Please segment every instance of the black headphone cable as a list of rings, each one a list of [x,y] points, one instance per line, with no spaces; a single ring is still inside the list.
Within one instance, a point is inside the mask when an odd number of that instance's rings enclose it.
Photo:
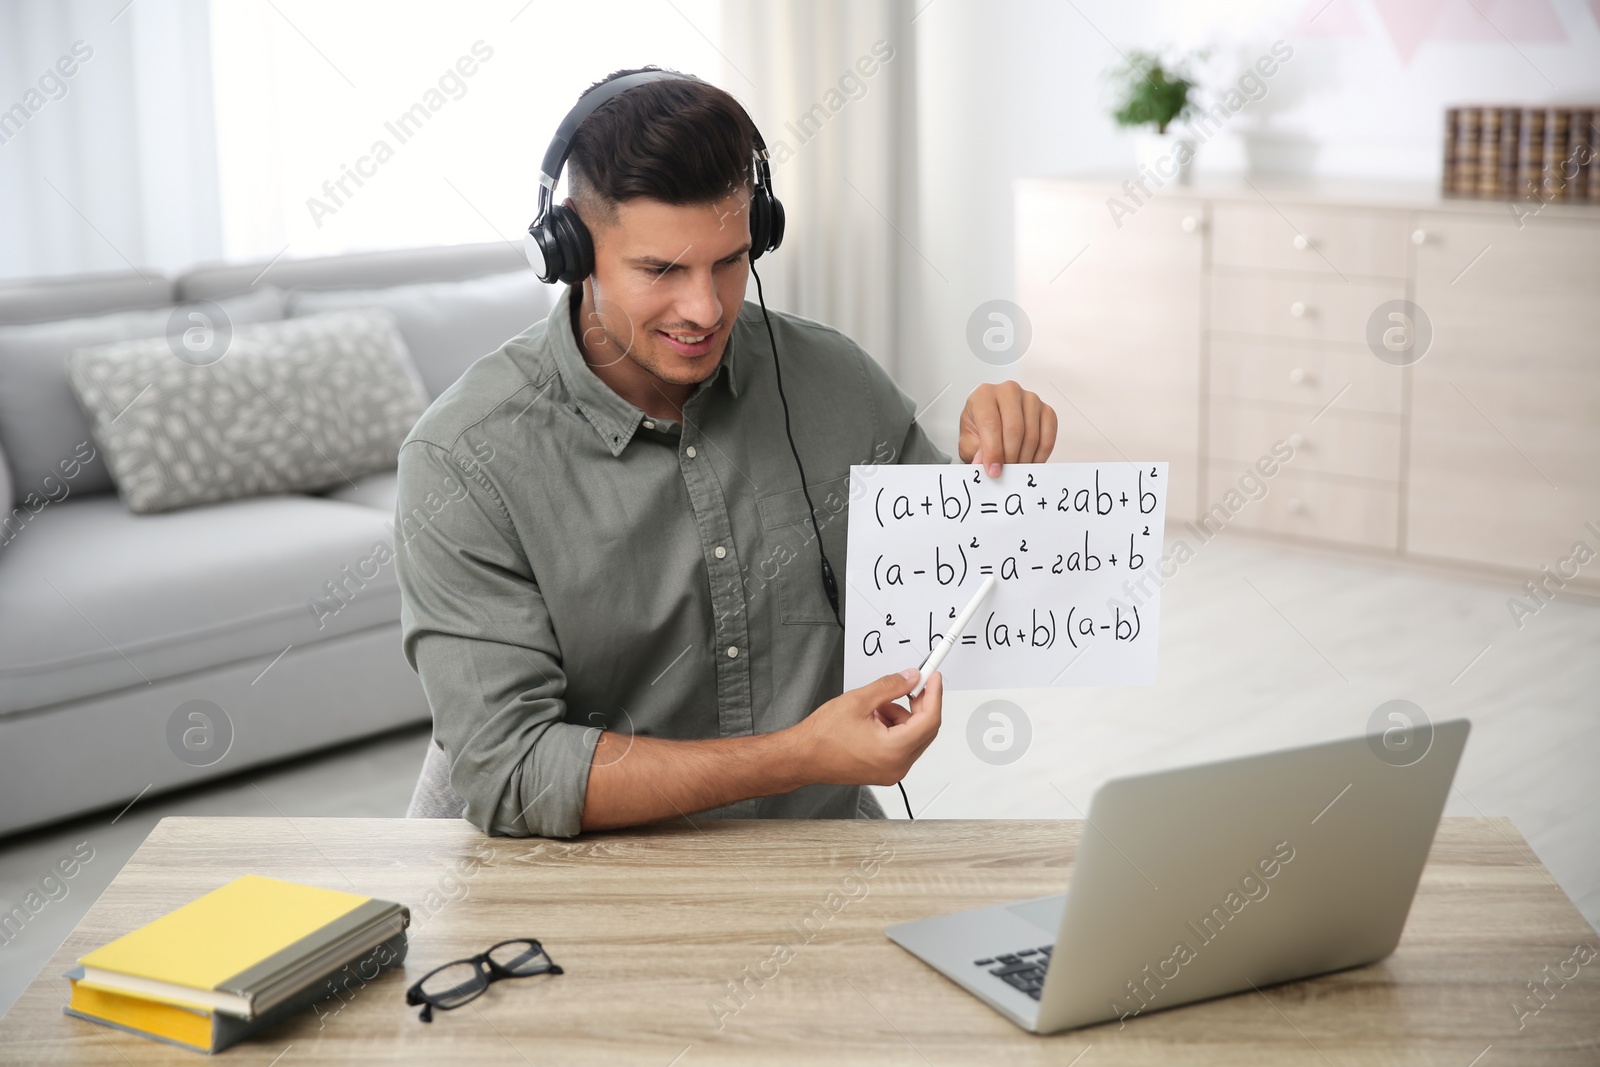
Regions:
[[[781,371],[774,331],[766,308],[761,280],[752,258],[750,269],[757,286],[758,298],[773,354],[775,378],[783,409],[786,436],[798,469],[809,516],[818,544],[823,584],[834,616],[840,627],[844,629],[839,607],[837,581],[825,551],[801,460],[792,436],[789,411],[781,380]],[[897,782],[909,820],[914,820],[908,796],[902,782]]]

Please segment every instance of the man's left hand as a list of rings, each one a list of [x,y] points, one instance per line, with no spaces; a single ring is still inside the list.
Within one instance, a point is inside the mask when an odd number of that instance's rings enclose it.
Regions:
[[[1057,421],[1055,411],[1035,393],[1025,390],[1014,380],[1000,383],[979,385],[968,398],[959,421],[958,453],[962,463],[985,464],[990,477],[999,477],[1004,463],[1044,462],[1050,456],[1056,439]]]

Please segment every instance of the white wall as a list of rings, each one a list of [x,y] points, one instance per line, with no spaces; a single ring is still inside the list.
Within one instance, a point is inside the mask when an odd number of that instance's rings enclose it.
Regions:
[[[1204,72],[1208,89],[1224,88],[1275,40],[1286,39],[1295,54],[1267,84],[1268,96],[1242,110],[1226,133],[1204,146],[1196,165],[1201,172],[1237,171],[1245,165],[1241,142],[1230,130],[1252,126],[1310,137],[1317,147],[1311,173],[1437,181],[1443,108],[1458,103],[1600,102],[1600,6],[1574,0],[1250,0],[1009,0],[918,0],[918,131],[921,187],[920,250],[949,281],[923,267],[919,314],[925,334],[900,359],[901,379],[923,403],[949,383],[953,387],[926,417],[941,441],[952,441],[961,400],[977,382],[1009,376],[974,359],[963,340],[967,317],[983,300],[1013,296],[1012,182],[1016,177],[1089,170],[1133,172],[1132,140],[1109,120],[1107,70],[1122,65],[1118,50],[1212,47]]]

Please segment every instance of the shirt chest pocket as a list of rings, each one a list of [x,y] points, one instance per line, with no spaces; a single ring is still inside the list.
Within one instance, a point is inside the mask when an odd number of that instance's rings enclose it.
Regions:
[[[758,503],[763,529],[763,550],[754,569],[761,581],[776,589],[776,602],[782,624],[837,624],[823,585],[819,555],[804,492],[796,489],[761,498]],[[849,479],[845,477],[815,483],[808,486],[826,553],[839,585],[841,612],[845,602],[845,589]]]

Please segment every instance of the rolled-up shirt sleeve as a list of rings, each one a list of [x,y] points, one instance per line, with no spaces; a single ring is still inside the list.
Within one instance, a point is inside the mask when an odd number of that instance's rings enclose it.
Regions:
[[[567,721],[566,680],[552,623],[537,581],[502,501],[471,451],[462,444],[451,450],[427,440],[412,439],[400,450],[395,534],[404,655],[420,678],[434,718],[434,735],[449,760],[451,785],[465,803],[465,819],[494,835],[568,837],[579,833],[589,772],[600,729]]]

